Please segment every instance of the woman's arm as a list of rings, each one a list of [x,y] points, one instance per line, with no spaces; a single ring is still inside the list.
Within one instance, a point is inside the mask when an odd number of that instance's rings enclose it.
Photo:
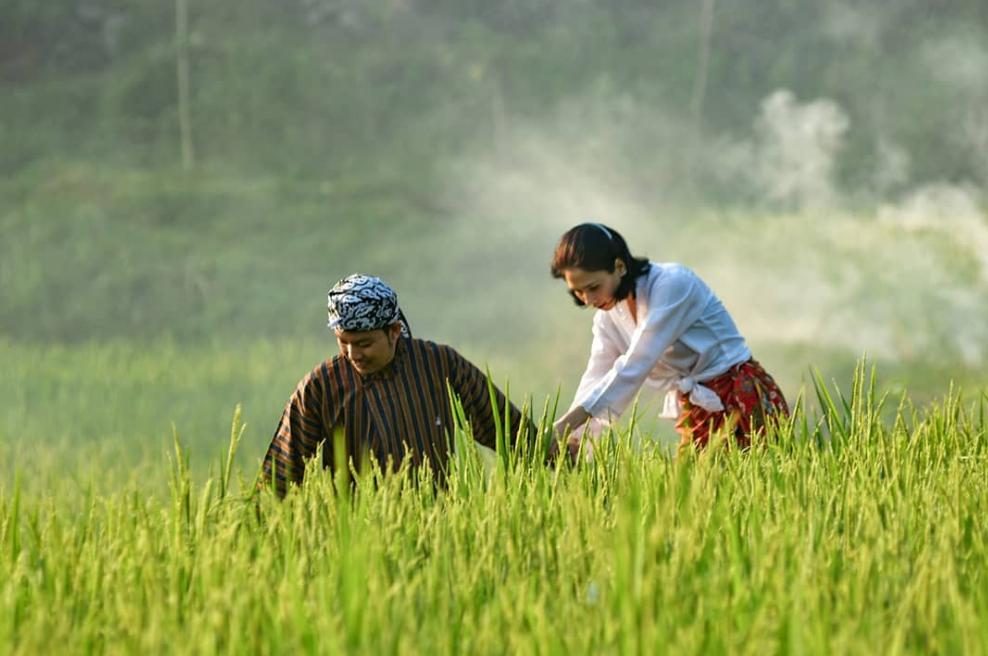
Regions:
[[[711,294],[689,269],[678,265],[666,270],[649,292],[648,312],[640,320],[627,350],[616,359],[610,369],[590,391],[576,401],[592,416],[619,415],[627,408],[666,349],[684,334],[701,316]]]
[[[593,334],[590,355],[576,392],[571,409],[576,407],[605,377],[621,354],[621,350],[616,342],[615,332],[616,328],[608,315],[602,311],[594,315],[592,330]]]

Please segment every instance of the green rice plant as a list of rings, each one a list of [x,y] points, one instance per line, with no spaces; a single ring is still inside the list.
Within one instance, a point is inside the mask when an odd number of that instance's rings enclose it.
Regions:
[[[175,430],[165,491],[129,480],[105,491],[89,487],[72,496],[63,488],[27,493],[19,483],[0,489],[0,645],[11,654],[63,651],[74,653],[652,653],[979,653],[988,649],[988,633],[981,620],[988,611],[988,533],[982,520],[988,510],[988,449],[984,418],[985,394],[968,403],[957,388],[931,407],[920,409],[878,393],[874,370],[861,365],[846,395],[817,387],[818,409],[797,400],[790,420],[768,425],[764,438],[748,451],[731,448],[721,434],[707,450],[671,456],[661,445],[636,435],[633,423],[616,426],[598,440],[591,459],[545,461],[544,448],[556,411],[550,398],[526,438],[512,443],[503,420],[496,456],[488,466],[474,444],[461,406],[455,403],[454,454],[441,480],[428,468],[399,467],[396,473],[369,459],[323,471],[320,456],[308,462],[305,481],[283,499],[255,485],[257,468],[237,460],[244,430],[241,410],[234,411],[223,459],[211,470],[198,468]]]

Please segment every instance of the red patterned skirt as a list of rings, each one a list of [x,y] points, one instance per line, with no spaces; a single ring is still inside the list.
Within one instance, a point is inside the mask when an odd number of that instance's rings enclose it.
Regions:
[[[711,412],[691,403],[687,395],[679,394],[681,409],[675,428],[681,437],[680,449],[692,444],[699,449],[707,446],[711,433],[729,424],[733,427],[734,443],[743,448],[750,446],[752,438],[760,434],[768,421],[788,417],[789,409],[783,394],[774,380],[755,359],[751,359],[746,362],[737,365],[718,377],[701,383],[716,393],[725,407],[725,411]]]

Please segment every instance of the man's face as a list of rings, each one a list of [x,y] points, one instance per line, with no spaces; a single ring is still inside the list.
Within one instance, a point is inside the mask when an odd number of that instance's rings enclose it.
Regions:
[[[394,358],[397,341],[401,328],[396,324],[387,328],[369,331],[339,331],[335,332],[341,354],[349,360],[361,375],[372,374],[386,367]]]

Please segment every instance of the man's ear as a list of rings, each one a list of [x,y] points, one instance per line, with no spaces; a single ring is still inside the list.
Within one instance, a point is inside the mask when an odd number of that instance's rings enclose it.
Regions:
[[[400,323],[396,323],[388,327],[389,340],[394,341],[400,337],[402,332]]]

